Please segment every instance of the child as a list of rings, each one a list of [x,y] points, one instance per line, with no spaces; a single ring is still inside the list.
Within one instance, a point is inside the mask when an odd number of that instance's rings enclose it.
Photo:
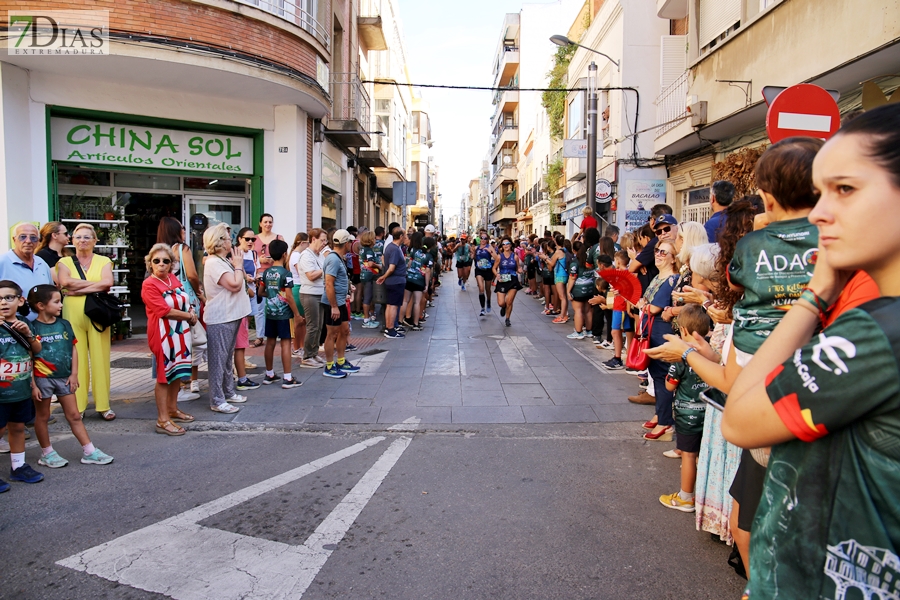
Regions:
[[[623,331],[628,344],[632,341],[634,328],[633,321],[627,311],[627,301],[614,290],[610,290],[614,296],[612,307],[613,311],[612,322],[612,332],[614,347],[614,357],[604,362],[603,366],[609,370],[620,370],[624,368],[624,364],[622,360],[623,346]],[[614,267],[618,270],[627,271],[629,260],[627,251],[621,250],[616,252],[614,259]]]
[[[666,388],[670,391],[675,391],[674,402],[674,414],[676,434],[676,448],[681,451],[681,490],[672,494],[660,496],[659,500],[666,507],[685,512],[695,512],[694,493],[697,471],[697,460],[701,444],[706,406],[700,398],[700,393],[709,390],[709,386],[684,362],[673,363],[666,378]],[[679,315],[679,330],[681,338],[688,342],[695,342],[694,334],[704,337],[708,335],[710,328],[710,319],[698,304],[687,304]]]
[[[265,330],[266,344],[264,354],[266,370],[263,384],[268,385],[278,381],[273,369],[274,355],[276,339],[280,339],[281,356],[283,368],[282,389],[298,388],[303,383],[293,378],[291,371],[291,333],[290,320],[292,316],[296,321],[305,323],[304,317],[300,315],[292,293],[293,281],[291,273],[286,267],[287,252],[288,248],[287,243],[281,240],[273,240],[268,247],[270,256],[274,262],[273,266],[268,268],[263,275],[265,311]]]
[[[27,303],[38,316],[32,325],[35,336],[41,341],[41,350],[34,356],[34,383],[41,396],[34,401],[36,407],[35,432],[41,447],[42,456],[38,461],[39,465],[54,468],[64,467],[69,463],[53,449],[48,432],[51,397],[55,394],[63,409],[71,430],[83,449],[82,463],[104,465],[112,462],[113,458],[95,447],[91,442],[81,418],[74,393],[79,385],[77,374],[78,359],[75,350],[76,338],[69,322],[59,317],[63,308],[61,292],[54,286],[45,284],[33,287],[28,294]]]
[[[39,395],[34,385],[32,374],[33,369],[32,354],[40,352],[41,344],[32,331],[28,322],[17,317],[18,308],[24,305],[21,288],[11,280],[0,280],[0,346],[0,428],[8,426],[8,438],[10,447],[11,469],[10,480],[28,483],[36,483],[43,480],[43,475],[33,470],[25,461],[25,424],[35,418],[33,399]],[[0,493],[8,491],[11,486],[0,478]]]

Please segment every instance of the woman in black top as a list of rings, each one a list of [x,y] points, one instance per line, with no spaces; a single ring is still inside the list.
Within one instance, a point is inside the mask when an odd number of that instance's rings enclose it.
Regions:
[[[51,274],[55,283],[58,283],[57,278],[56,264],[60,258],[67,256],[65,249],[69,242],[69,234],[65,225],[61,222],[53,221],[45,224],[40,230],[40,241],[35,254],[40,257],[47,263],[51,270]]]

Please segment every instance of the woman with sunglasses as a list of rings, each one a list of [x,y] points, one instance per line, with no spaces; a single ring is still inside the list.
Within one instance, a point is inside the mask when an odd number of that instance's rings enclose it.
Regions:
[[[507,327],[511,326],[510,317],[512,313],[514,300],[517,292],[522,287],[518,277],[522,270],[522,263],[512,246],[511,237],[505,236],[501,240],[500,251],[494,260],[493,273],[497,282],[496,286],[497,300],[501,317],[505,317],[505,323]]]
[[[150,274],[142,283],[141,298],[145,305],[148,319],[147,328],[148,343],[154,358],[155,396],[158,414],[155,432],[171,436],[184,435],[185,430],[175,423],[193,422],[194,417],[178,409],[177,405],[181,379],[190,377],[192,365],[192,344],[190,327],[198,323],[198,317],[191,304],[190,298],[179,280],[172,272],[172,266],[178,261],[169,244],[156,243],[145,258],[146,268]]]
[[[60,259],[68,255],[66,247],[69,243],[69,235],[66,227],[62,222],[53,221],[47,223],[40,228],[40,241],[35,252],[35,254],[44,260],[51,269],[51,274],[54,279],[54,283],[58,283],[56,265]]]
[[[75,394],[79,411],[83,414],[87,407],[89,387],[99,416],[106,421],[114,420],[116,415],[110,408],[110,339],[111,327],[98,332],[93,323],[84,313],[86,295],[96,292],[108,292],[114,283],[111,260],[107,257],[93,252],[97,239],[94,228],[91,224],[81,223],[75,227],[72,238],[76,249],[75,256],[62,258],[57,265],[59,286],[66,290],[63,306],[63,318],[70,322],[76,335],[78,359],[78,378],[81,383]]]

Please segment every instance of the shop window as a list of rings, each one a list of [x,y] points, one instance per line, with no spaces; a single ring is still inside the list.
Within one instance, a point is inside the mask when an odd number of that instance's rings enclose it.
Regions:
[[[340,209],[341,195],[329,191],[323,188],[322,191],[322,204],[321,227],[326,230],[332,227],[338,227],[338,222]]]
[[[186,177],[184,180],[184,190],[235,192],[246,193],[248,180],[244,179],[229,179],[225,178],[221,179],[213,178],[190,178]]]
[[[59,184],[85,185],[98,186],[111,186],[111,176],[109,172],[99,171],[92,171],[80,169],[68,169],[60,168],[58,171],[58,180]]]
[[[114,173],[115,183],[116,187],[137,188],[160,190],[180,190],[180,177],[150,174],[126,173]]]

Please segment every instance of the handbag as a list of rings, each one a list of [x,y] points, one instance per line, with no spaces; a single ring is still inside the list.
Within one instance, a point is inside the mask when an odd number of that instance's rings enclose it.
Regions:
[[[177,277],[189,299],[189,303],[199,315],[200,307],[200,300],[187,277],[185,271],[183,257],[184,244],[179,244],[179,271]]]
[[[125,307],[125,303],[120,300],[115,296],[107,292],[93,292],[85,296],[84,314],[90,319],[95,330],[101,332],[112,325],[122,320]],[[88,281],[81,266],[77,259],[73,257],[73,263],[81,278]]]
[[[205,327],[198,318],[197,323],[190,327],[191,335],[191,343],[192,347],[200,347],[207,344],[208,340]]]
[[[631,344],[629,344],[626,360],[626,366],[631,369],[642,371],[648,367],[651,358],[644,351],[649,349],[650,341],[650,334],[654,319],[653,315],[647,313],[648,317],[645,324],[642,318],[638,320],[638,331],[636,332]]]

